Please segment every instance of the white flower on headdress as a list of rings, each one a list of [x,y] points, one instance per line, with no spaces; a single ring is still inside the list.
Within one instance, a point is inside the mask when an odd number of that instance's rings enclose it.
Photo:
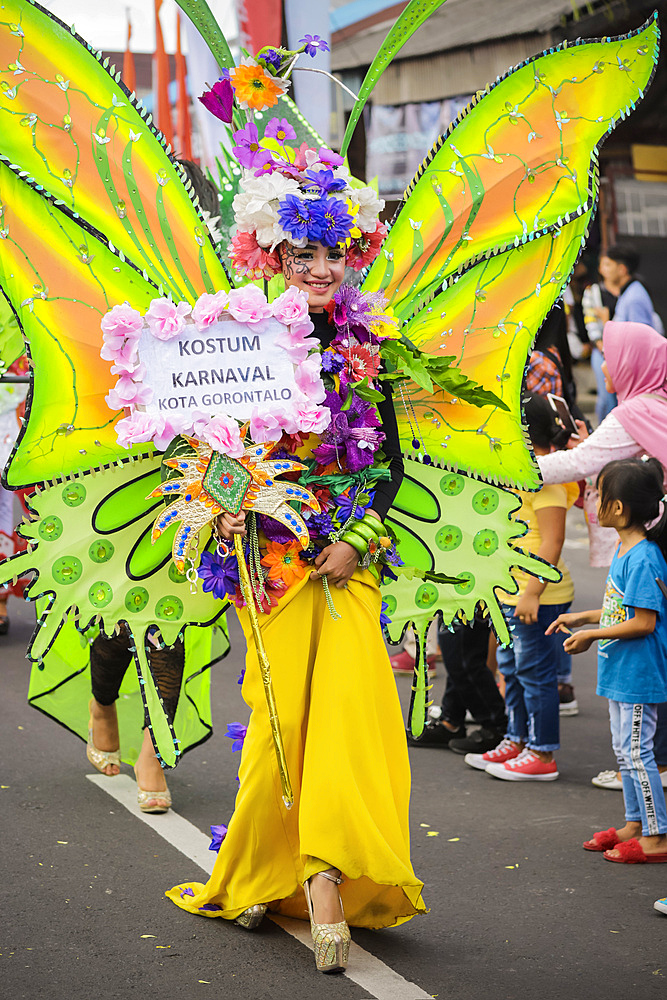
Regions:
[[[376,227],[378,217],[385,204],[384,200],[380,199],[372,188],[368,186],[352,189],[349,196],[353,204],[359,204],[359,211],[355,218],[356,225],[364,232],[374,232]]]
[[[284,240],[291,238],[282,228],[279,221],[278,209],[280,202],[288,194],[295,194],[299,192],[299,185],[297,181],[277,172],[256,177],[247,173],[240,182],[241,192],[234,197],[233,204],[238,231],[253,232],[260,246],[273,248]]]

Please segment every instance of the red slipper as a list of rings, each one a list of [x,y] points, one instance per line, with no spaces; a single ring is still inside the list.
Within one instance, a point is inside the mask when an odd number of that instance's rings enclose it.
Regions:
[[[606,850],[614,848],[620,841],[617,832],[615,828],[609,828],[608,830],[596,832],[591,839],[584,842],[582,846],[585,850],[597,852],[603,852]]]
[[[643,863],[667,863],[667,853],[651,854],[646,854],[636,838],[633,838],[627,841],[619,843],[615,846],[614,850],[618,851],[620,856],[616,857],[611,856],[609,850],[604,851],[603,855],[604,859],[611,862],[632,864]]]

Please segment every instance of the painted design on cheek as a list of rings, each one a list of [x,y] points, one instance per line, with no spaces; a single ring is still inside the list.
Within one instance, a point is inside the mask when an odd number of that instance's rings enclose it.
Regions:
[[[311,261],[299,257],[302,252],[298,248],[284,247],[281,253],[282,268],[285,278],[290,279],[296,274],[303,275],[310,273]]]

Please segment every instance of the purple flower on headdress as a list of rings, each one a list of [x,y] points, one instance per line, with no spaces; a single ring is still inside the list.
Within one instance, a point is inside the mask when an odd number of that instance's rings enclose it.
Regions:
[[[391,623],[391,619],[387,613],[388,609],[388,604],[384,601],[382,601],[380,619],[380,623],[382,627]]]
[[[347,210],[347,205],[342,199],[330,197],[325,199],[320,199],[322,220],[321,233],[318,237],[324,245],[333,247],[347,238],[353,225],[353,219]]]
[[[208,593],[212,593],[215,598],[224,599],[227,595],[234,596],[239,582],[238,564],[235,556],[229,556],[223,560],[218,556],[217,552],[203,551],[197,572],[199,577],[203,582],[203,590]]]
[[[324,146],[319,148],[319,158],[320,162],[333,166],[339,166],[344,163],[344,159],[345,158]]]
[[[268,123],[265,130],[265,137],[274,139],[282,145],[288,141],[292,141],[296,139],[296,132],[286,119],[273,118]]]
[[[211,851],[218,851],[227,833],[228,828],[223,824],[210,826],[212,839],[208,849]]]
[[[238,145],[233,147],[233,151],[242,167],[249,168],[259,168],[273,160],[270,151],[260,147],[257,126],[250,121],[244,128],[233,133],[233,137]]]
[[[307,179],[303,181],[304,185],[310,187],[317,187],[324,194],[330,194],[330,193],[344,190],[346,186],[346,182],[344,178],[336,177],[331,169],[327,168],[318,170],[307,170],[305,175]]]
[[[325,227],[323,200],[311,200],[303,199],[293,194],[288,194],[280,204],[278,209],[281,227],[297,240],[306,239],[320,239]]]
[[[319,36],[317,35],[306,34],[303,38],[299,39],[298,45],[305,45],[305,51],[307,55],[314,57],[318,51],[329,52],[329,46],[327,42]]]
[[[210,91],[205,91],[199,98],[200,102],[217,118],[229,124],[232,122],[233,114],[233,89],[229,78],[220,78],[212,87]]]
[[[260,54],[262,55],[257,57],[268,66],[270,66],[273,72],[272,75],[276,75],[280,67],[282,60],[281,54],[276,49],[270,48]]]
[[[244,726],[238,723],[231,723],[227,725],[226,736],[233,740],[232,747],[232,752],[236,752],[242,748],[247,731],[247,726]]]

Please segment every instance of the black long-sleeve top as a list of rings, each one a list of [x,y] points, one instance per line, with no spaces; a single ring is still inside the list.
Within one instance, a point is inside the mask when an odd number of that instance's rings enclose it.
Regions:
[[[388,463],[391,478],[378,480],[374,487],[373,510],[384,520],[395,498],[401,484],[404,472],[403,458],[400,446],[396,416],[393,403],[391,385],[387,380],[381,380],[380,385],[384,398],[377,406],[385,439],[382,445],[382,450]],[[336,335],[336,328],[329,323],[327,312],[309,314],[314,326],[314,334],[324,349],[328,348]]]

